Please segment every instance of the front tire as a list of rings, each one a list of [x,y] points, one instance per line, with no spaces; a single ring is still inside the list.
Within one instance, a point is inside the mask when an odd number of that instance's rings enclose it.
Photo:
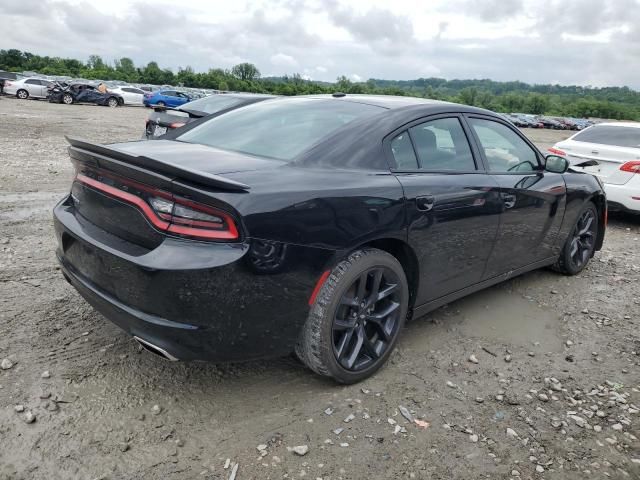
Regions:
[[[553,266],[554,270],[567,275],[575,275],[584,269],[593,255],[595,248],[596,238],[598,230],[598,212],[596,207],[590,200],[582,209],[579,214],[575,225],[568,237],[558,260]]]
[[[395,346],[406,319],[409,299],[408,283],[403,268],[395,257],[378,249],[367,248],[353,252],[333,269],[321,288],[311,308],[296,349],[297,356],[312,370],[321,375],[330,377],[340,383],[349,384],[358,382],[372,375],[387,361]]]
[[[63,95],[62,100],[64,104],[69,105],[73,104],[73,96],[67,93]]]
[[[27,90],[21,89],[16,92],[16,94],[17,98],[22,99],[27,99],[29,96],[29,94]]]
[[[110,97],[107,102],[107,105],[111,108],[115,108],[119,106],[119,102],[117,98],[113,97]]]

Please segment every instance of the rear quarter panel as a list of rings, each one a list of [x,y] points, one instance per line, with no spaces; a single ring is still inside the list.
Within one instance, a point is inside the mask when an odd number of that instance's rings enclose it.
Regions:
[[[578,216],[585,204],[589,201],[593,201],[598,209],[599,215],[599,233],[596,245],[597,251],[601,248],[605,232],[605,225],[604,225],[606,206],[606,196],[604,191],[596,178],[592,175],[581,172],[575,172],[571,170],[564,174],[567,189],[566,198],[566,205],[564,217],[558,238],[558,247],[562,247],[568,236],[571,232],[574,226]]]

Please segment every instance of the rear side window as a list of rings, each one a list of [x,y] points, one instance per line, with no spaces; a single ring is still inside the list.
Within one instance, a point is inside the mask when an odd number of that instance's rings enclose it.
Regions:
[[[421,170],[430,170],[473,171],[476,167],[467,138],[458,118],[443,118],[426,122],[415,126],[409,129],[417,154]]]
[[[35,79],[30,79],[25,81],[25,84],[40,85],[41,85],[40,81]]]
[[[403,170],[414,170],[418,168],[417,160],[408,132],[405,131],[394,138],[391,142],[391,148],[393,156],[395,160],[395,168]]]
[[[573,139],[575,141],[593,143],[616,146],[640,148],[640,128],[620,126],[596,125],[585,130],[576,135]]]
[[[180,141],[203,144],[218,148],[264,157],[287,161],[291,160],[315,144],[324,137],[336,131],[353,121],[380,113],[386,110],[380,107],[347,101],[304,98],[289,98],[255,103],[210,119],[177,138]]]
[[[486,158],[491,172],[506,173],[530,172],[538,169],[538,161],[536,152],[517,134],[510,128],[498,122],[470,117],[469,122],[477,136]]]

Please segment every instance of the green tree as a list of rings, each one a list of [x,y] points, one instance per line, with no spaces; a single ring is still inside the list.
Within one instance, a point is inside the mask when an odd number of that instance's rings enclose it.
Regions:
[[[97,70],[102,70],[105,68],[105,64],[101,57],[98,55],[90,55],[89,59],[88,60],[87,65],[90,69]]]
[[[256,66],[250,63],[245,62],[234,66],[231,71],[232,75],[237,78],[244,81],[250,81],[257,80],[260,76],[260,72]]]
[[[0,50],[0,66],[9,70],[20,69],[27,59],[27,57],[20,50],[14,49],[10,49],[8,50]]]
[[[526,105],[526,109],[531,113],[536,114],[544,114],[549,107],[549,102],[548,98],[543,95],[536,93],[529,95],[527,99]]]
[[[473,106],[477,104],[478,96],[478,90],[473,87],[466,87],[461,90],[458,97],[460,102],[467,105]]]

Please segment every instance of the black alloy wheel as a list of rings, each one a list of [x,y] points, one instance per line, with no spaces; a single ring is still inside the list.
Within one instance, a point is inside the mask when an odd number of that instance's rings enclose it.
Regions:
[[[409,287],[403,267],[394,256],[382,250],[371,248],[354,251],[334,267],[317,292],[296,348],[296,354],[312,371],[346,384],[355,383],[369,377],[385,363],[394,348],[407,316],[409,301]]]
[[[592,202],[588,202],[579,214],[575,225],[568,237],[558,260],[553,267],[555,270],[568,275],[575,275],[584,269],[593,255],[595,248],[596,240],[598,229],[598,212],[595,206]]]
[[[594,249],[596,232],[595,228],[597,221],[595,212],[589,208],[582,212],[574,229],[571,240],[569,254],[573,265],[577,268],[583,268],[591,257]]]
[[[359,371],[368,367],[385,353],[396,334],[400,323],[398,316],[400,312],[400,291],[397,275],[386,267],[373,267],[362,273],[342,297],[333,319],[333,351],[337,360],[344,369],[351,371]]]

